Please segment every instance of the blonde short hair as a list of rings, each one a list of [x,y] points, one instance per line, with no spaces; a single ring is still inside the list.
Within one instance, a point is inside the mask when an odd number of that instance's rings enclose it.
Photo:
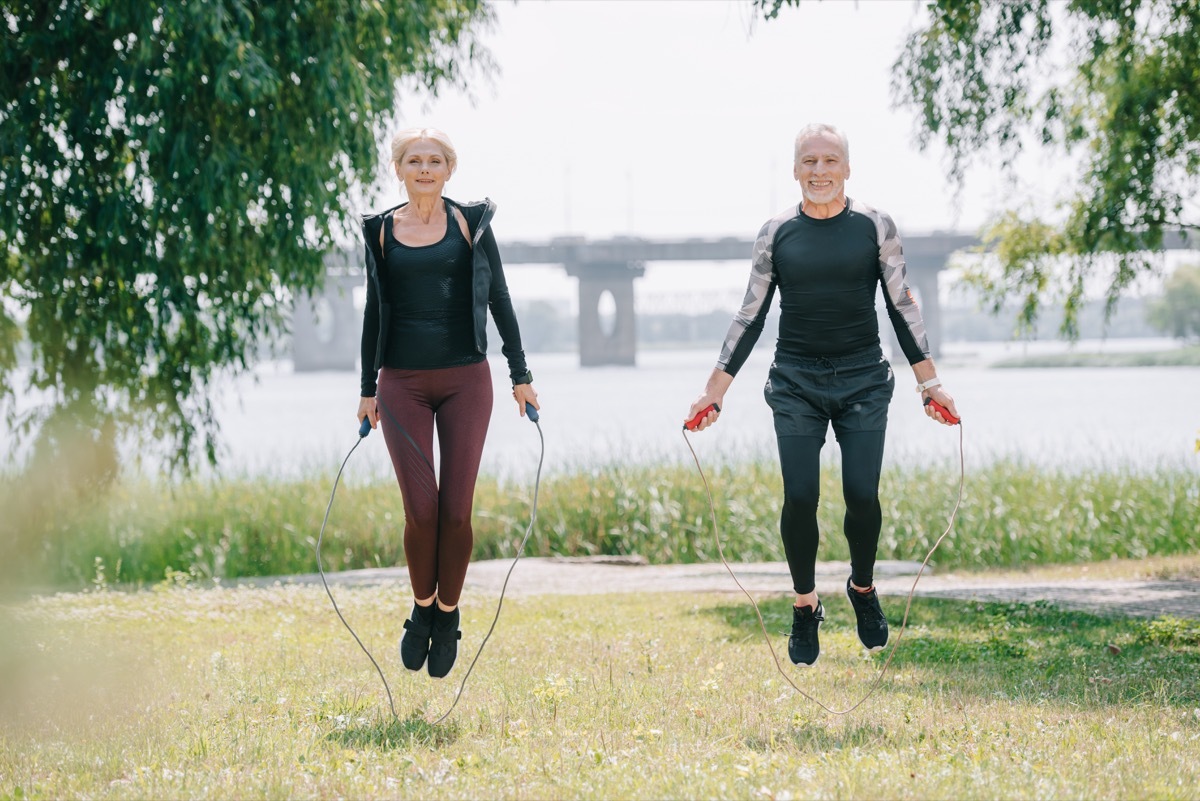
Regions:
[[[794,144],[794,158],[798,156],[801,144],[805,140],[814,136],[829,135],[835,138],[840,142],[845,160],[849,161],[849,146],[847,137],[842,131],[834,126],[822,123],[808,124],[798,132]]]
[[[391,141],[391,164],[394,170],[399,166],[409,148],[415,143],[423,139],[436,143],[442,150],[445,156],[450,173],[453,174],[457,165],[457,156],[456,151],[447,134],[437,128],[409,128],[396,132]]]

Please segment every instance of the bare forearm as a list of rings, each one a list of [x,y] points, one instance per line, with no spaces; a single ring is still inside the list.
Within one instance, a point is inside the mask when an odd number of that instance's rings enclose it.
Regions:
[[[711,374],[706,384],[704,394],[717,399],[723,398],[729,387],[731,386],[734,376],[720,369],[714,369]]]
[[[937,372],[936,367],[932,358],[929,358],[911,365],[916,379],[917,383],[923,383],[937,376]]]
[[[733,376],[718,368],[713,370],[702,393],[692,405],[684,419],[689,422],[695,420],[697,415],[703,410],[711,405],[715,404],[716,408],[710,410],[697,425],[694,430],[702,430],[715,423],[720,413],[719,409],[722,405],[724,396],[733,381]]]

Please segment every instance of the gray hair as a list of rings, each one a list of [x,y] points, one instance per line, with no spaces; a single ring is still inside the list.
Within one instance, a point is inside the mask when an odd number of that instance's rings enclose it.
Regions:
[[[845,159],[849,161],[849,146],[847,137],[841,130],[834,126],[822,123],[813,123],[806,126],[800,130],[795,139],[794,146],[794,157],[798,155],[802,141],[812,137],[823,135],[829,135],[837,139],[841,145]]]
[[[391,163],[394,169],[399,165],[409,147],[423,139],[434,142],[442,149],[447,161],[447,165],[451,174],[455,171],[457,164],[457,156],[456,151],[447,134],[437,128],[409,128],[396,132],[391,141]]]

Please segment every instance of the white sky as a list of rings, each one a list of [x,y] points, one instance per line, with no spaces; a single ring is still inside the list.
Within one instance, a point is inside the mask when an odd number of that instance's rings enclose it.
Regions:
[[[996,170],[975,168],[957,199],[941,165],[941,150],[919,151],[913,141],[914,113],[891,106],[891,70],[906,36],[919,20],[920,4],[909,0],[806,0],[772,21],[756,20],[747,0],[523,0],[496,3],[497,24],[482,37],[501,71],[489,81],[479,81],[474,100],[450,91],[434,102],[412,99],[402,110],[401,125],[439,127],[448,133],[458,150],[460,167],[446,188],[447,195],[464,201],[489,196],[500,206],[494,225],[499,241],[544,240],[567,234],[598,238],[624,234],[649,238],[753,236],[766,219],[800,197],[790,165],[795,133],[808,122],[834,123],[849,135],[852,174],[846,192],[890,213],[904,234],[974,230],[1013,198],[1014,189]],[[523,267],[508,272],[515,296],[572,297],[576,283],[556,268]],[[1026,201],[1046,202],[1055,188],[1053,154],[1035,154],[1024,158],[1021,193]],[[693,265],[688,279],[698,288],[744,288],[747,264]],[[637,285],[638,294],[672,291],[680,282],[680,265],[651,266]],[[397,184],[389,180],[380,197],[389,204],[400,198]]]

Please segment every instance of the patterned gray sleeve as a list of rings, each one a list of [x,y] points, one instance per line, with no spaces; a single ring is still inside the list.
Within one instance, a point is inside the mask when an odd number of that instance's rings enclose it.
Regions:
[[[797,215],[797,208],[792,208],[768,220],[759,231],[753,247],[751,270],[742,306],[735,315],[727,332],[716,367],[735,376],[753,347],[762,329],[774,288],[773,247],[775,234],[780,225]]]
[[[852,208],[871,218],[875,223],[879,248],[879,261],[880,279],[888,312],[899,343],[910,365],[928,358],[931,353],[924,322],[919,308],[907,283],[907,272],[901,241],[895,223],[889,215],[857,201],[852,201]]]

